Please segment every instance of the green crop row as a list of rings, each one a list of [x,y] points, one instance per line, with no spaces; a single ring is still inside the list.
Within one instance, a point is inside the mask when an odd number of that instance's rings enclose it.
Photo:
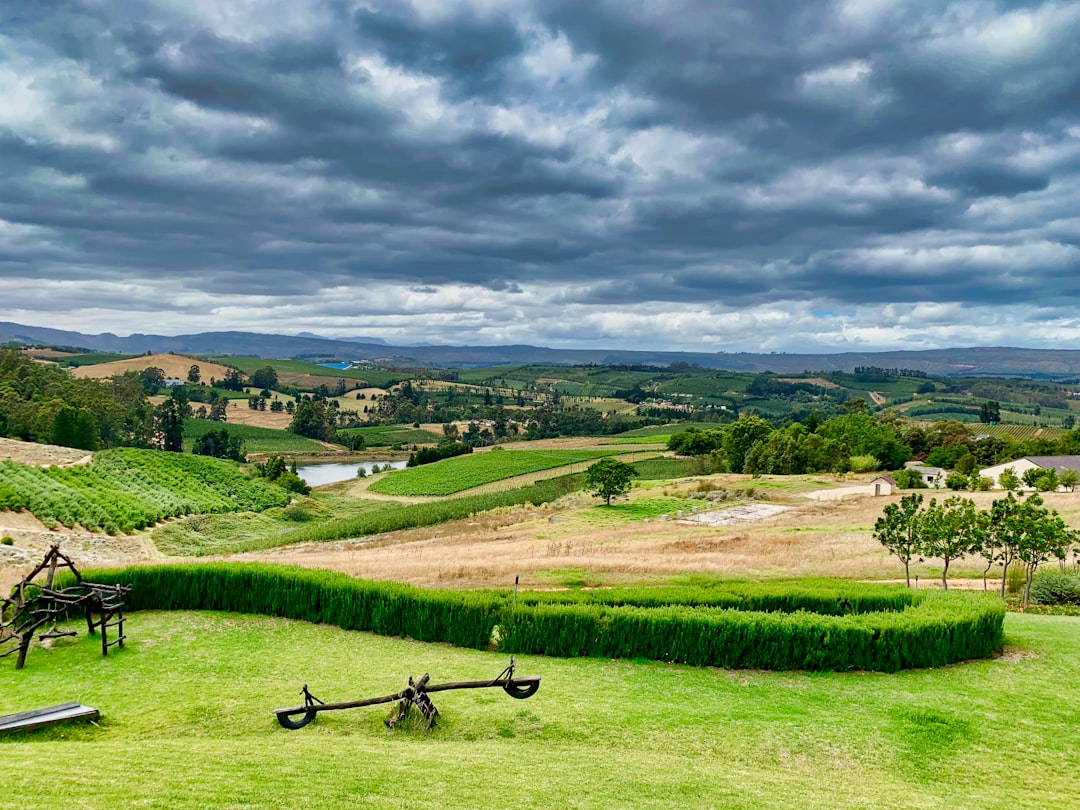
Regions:
[[[332,572],[256,564],[216,563],[101,570],[87,573],[93,581],[133,585],[129,603],[132,609],[207,609],[271,615],[479,649],[494,645],[506,652],[572,657],[585,656],[653,659],[702,666],[721,666],[731,668],[894,671],[905,668],[936,666],[994,654],[1003,644],[1004,605],[989,595],[954,592],[901,591],[893,598],[871,588],[869,600],[880,599],[890,609],[842,615],[802,611],[767,611],[702,606],[693,601],[646,607],[636,603],[605,604],[603,595],[578,604],[541,604],[539,598],[523,594],[516,601],[509,593],[425,590],[400,584],[362,581]],[[758,600],[791,607],[797,603],[812,604],[806,593],[787,601],[779,591],[749,588],[737,593],[747,606]],[[823,595],[818,605],[837,610],[836,592]],[[682,599],[675,590],[663,599]]]
[[[113,533],[137,530],[167,518],[186,514],[261,510],[286,504],[291,496],[285,490],[262,481],[247,478],[234,463],[206,457],[125,448],[98,452],[89,464],[62,468],[54,467],[41,468],[0,460],[0,510],[30,511],[47,526],[83,527]]]
[[[452,494],[496,481],[594,459],[621,452],[617,450],[534,451],[530,450],[495,451],[459,456],[434,463],[395,472],[372,484],[371,491],[389,495],[410,496],[442,496]]]

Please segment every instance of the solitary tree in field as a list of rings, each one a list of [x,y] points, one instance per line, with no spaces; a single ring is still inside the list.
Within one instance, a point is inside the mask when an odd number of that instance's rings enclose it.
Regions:
[[[888,550],[904,564],[906,584],[910,587],[909,563],[919,553],[921,540],[920,529],[920,507],[923,501],[922,494],[913,493],[903,496],[899,503],[888,504],[885,508],[884,515],[875,522],[874,536]]]
[[[630,465],[613,458],[604,458],[589,467],[586,473],[585,482],[585,488],[592,494],[605,498],[606,504],[610,506],[612,497],[624,494],[630,490],[632,483],[631,479],[637,475],[637,471]]]
[[[201,378],[201,371],[200,366],[196,364],[192,364],[189,369],[187,375],[187,383],[198,384]]]

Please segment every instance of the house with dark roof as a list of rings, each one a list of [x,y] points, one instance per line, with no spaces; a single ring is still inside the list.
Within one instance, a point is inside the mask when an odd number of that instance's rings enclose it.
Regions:
[[[1065,470],[1073,470],[1080,473],[1080,455],[1065,455],[1061,456],[1026,456],[1016,460],[988,467],[980,471],[980,475],[993,480],[995,488],[1001,488],[999,480],[1000,476],[1006,469],[1010,469],[1018,478],[1022,478],[1025,472],[1030,469],[1048,470],[1053,468],[1059,475]]]

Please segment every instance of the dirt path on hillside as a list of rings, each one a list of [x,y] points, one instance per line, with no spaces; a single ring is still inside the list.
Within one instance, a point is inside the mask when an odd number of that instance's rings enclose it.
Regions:
[[[36,466],[69,466],[88,463],[93,457],[87,451],[73,448],[28,442],[5,438],[0,438],[0,460],[5,459],[24,464]]]

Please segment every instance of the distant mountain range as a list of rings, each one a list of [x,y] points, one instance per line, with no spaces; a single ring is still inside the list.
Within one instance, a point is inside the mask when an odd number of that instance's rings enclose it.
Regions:
[[[331,358],[450,368],[518,364],[637,364],[665,366],[682,362],[716,369],[787,374],[809,371],[850,371],[864,366],[911,369],[937,376],[1016,376],[1056,379],[1080,376],[1080,350],[1033,349],[1002,347],[978,347],[929,350],[800,354],[776,353],[712,353],[575,349],[556,349],[523,345],[495,346],[393,346],[368,338],[334,340],[307,334],[292,336],[232,331],[173,336],[134,334],[125,338],[108,333],[89,335],[76,332],[0,322],[0,343],[44,344],[132,354],[153,353],[248,355],[270,358]]]

